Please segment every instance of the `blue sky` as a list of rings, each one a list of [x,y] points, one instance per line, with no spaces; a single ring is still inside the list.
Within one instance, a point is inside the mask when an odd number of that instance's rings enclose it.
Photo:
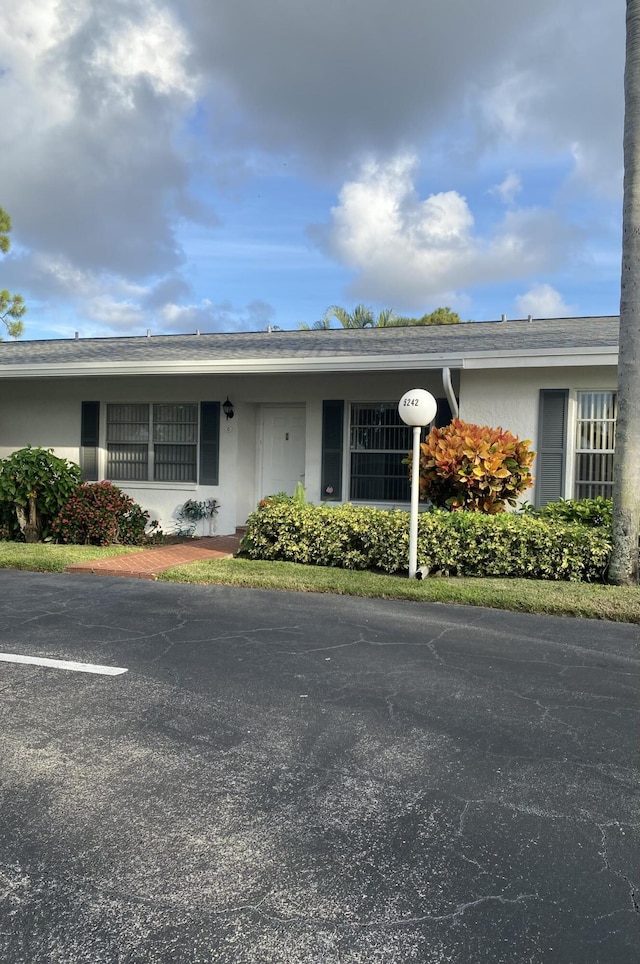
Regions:
[[[0,261],[0,285],[23,294],[28,304],[25,338],[41,338],[192,331],[259,330],[270,324],[290,328],[319,319],[330,304],[367,305],[418,315],[446,304],[470,320],[616,313],[619,308],[625,0],[538,0],[535,5],[498,0],[330,0],[147,0],[5,0],[0,48],[0,204],[13,216],[12,252]]]

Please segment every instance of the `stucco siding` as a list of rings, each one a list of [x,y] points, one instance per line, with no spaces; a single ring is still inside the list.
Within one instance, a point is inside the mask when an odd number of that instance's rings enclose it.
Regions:
[[[0,381],[0,458],[28,444],[54,448],[56,454],[78,462],[80,454],[81,402],[90,400],[102,403],[100,438],[100,477],[106,472],[106,433],[105,404],[119,402],[195,402],[230,399],[234,406],[234,419],[228,420],[221,413],[220,430],[220,473],[218,486],[202,486],[189,483],[119,482],[119,486],[145,507],[167,532],[175,528],[177,512],[187,499],[217,499],[221,507],[215,524],[219,534],[232,532],[244,522],[264,492],[260,491],[261,445],[261,405],[304,405],[306,417],[305,484],[310,501],[320,500],[322,405],[323,399],[343,399],[347,401],[395,401],[410,388],[423,387],[442,398],[443,392],[440,371],[431,372],[276,375],[103,377],[74,379],[39,379]],[[198,532],[207,532],[207,523],[201,521]]]
[[[224,401],[228,395],[234,406],[234,419],[228,420],[220,414],[220,473],[218,486],[152,482],[120,483],[121,487],[145,507],[167,532],[175,528],[177,512],[187,499],[217,499],[221,505],[216,524],[219,533],[228,533],[244,522],[259,498],[268,493],[261,492],[262,428],[261,412],[264,405],[304,405],[306,419],[304,480],[309,500],[320,501],[322,417],[323,399],[342,399],[347,403],[355,401],[395,401],[410,388],[424,387],[438,397],[444,396],[440,371],[293,375],[213,375],[34,379],[0,381],[0,457],[5,457],[26,444],[52,447],[58,455],[79,461],[81,401],[98,399],[102,404],[100,455],[101,478],[106,470],[106,432],[105,405],[111,402],[177,402]],[[615,366],[587,368],[507,369],[454,372],[454,381],[459,383],[460,418],[481,424],[500,425],[523,438],[530,438],[536,448],[539,389],[570,389],[570,417],[575,408],[575,393],[580,390],[616,389]],[[567,496],[571,485],[572,470],[570,454],[567,466]],[[348,440],[345,436],[344,466],[348,472]],[[207,532],[207,522],[200,523],[199,532]],[[348,486],[345,482],[344,497],[348,498]]]
[[[59,456],[77,461],[79,452],[81,411],[79,406],[76,386],[62,383],[58,380],[33,380],[26,382],[0,382],[0,457],[6,457],[19,448],[29,445],[53,448]]]
[[[575,415],[575,396],[577,391],[602,390],[616,390],[617,368],[611,367],[532,369],[485,371],[465,371],[461,373],[460,417],[466,421],[482,425],[501,426],[523,439],[531,439],[534,451],[537,445],[538,427],[539,393],[541,389],[569,389],[568,451],[567,456],[565,497],[571,497],[573,477],[573,426]],[[533,501],[533,489],[523,495],[525,501]],[[533,469],[534,478],[536,473],[536,465],[534,460]]]

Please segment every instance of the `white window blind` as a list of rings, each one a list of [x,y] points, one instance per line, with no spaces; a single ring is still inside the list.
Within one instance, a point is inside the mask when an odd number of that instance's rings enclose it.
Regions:
[[[592,498],[596,496],[611,497],[613,488],[613,461],[615,445],[615,428],[617,409],[617,397],[615,392],[609,391],[579,392],[577,396],[575,483],[575,498]]]
[[[114,481],[148,481],[197,482],[198,420],[198,405],[194,403],[158,403],[154,404],[107,404],[107,477]]]

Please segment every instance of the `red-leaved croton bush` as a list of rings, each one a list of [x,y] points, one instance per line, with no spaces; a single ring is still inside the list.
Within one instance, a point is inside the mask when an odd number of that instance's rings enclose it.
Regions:
[[[420,461],[420,497],[438,507],[494,514],[505,510],[506,505],[515,506],[518,496],[533,484],[531,467],[535,454],[529,448],[531,441],[522,441],[510,431],[467,423],[455,418],[450,424],[442,428],[434,428],[421,446]]]

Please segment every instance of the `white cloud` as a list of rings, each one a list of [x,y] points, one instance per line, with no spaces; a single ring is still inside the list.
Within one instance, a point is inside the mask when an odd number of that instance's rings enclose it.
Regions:
[[[79,327],[84,336],[112,333],[126,333],[145,329],[147,287],[112,274],[83,270],[66,258],[20,252],[3,265],[3,272],[9,280],[11,290],[30,291],[28,323],[32,316],[37,317],[44,304],[56,306],[53,324],[47,328],[49,335],[68,337]],[[74,305],[75,313],[68,310],[70,305]],[[65,320],[70,314],[75,320]],[[81,320],[77,321],[76,312]]]
[[[328,227],[312,229],[312,235],[336,260],[357,272],[349,293],[355,297],[379,301],[403,310],[413,310],[439,299],[441,303],[454,303],[464,288],[525,277],[551,267],[556,268],[568,255],[573,237],[573,230],[563,226],[553,212],[538,208],[509,210],[500,224],[487,237],[474,232],[474,217],[466,199],[455,191],[441,192],[420,200],[414,184],[418,161],[413,155],[402,155],[387,163],[367,162],[357,179],[344,184]]]
[[[197,330],[208,331],[250,331],[265,330],[275,315],[273,307],[264,301],[253,301],[243,308],[235,306],[229,302],[216,304],[204,298],[200,303],[185,305],[167,303],[161,310],[159,317],[163,329],[174,332],[189,332]]]
[[[72,16],[72,8],[67,8],[65,17],[58,17],[59,11],[53,0],[35,0],[29,3],[14,2],[3,5],[3,30],[0,36],[0,63],[3,69],[0,78],[0,101],[3,119],[2,140],[20,147],[19,139],[27,135],[36,114],[40,129],[49,129],[72,118],[76,100],[73,86],[63,72],[53,63],[56,46],[67,39],[78,26],[78,15]]]
[[[198,79],[190,71],[191,39],[163,0],[96,3],[91,0],[36,0],[32,5],[10,0],[0,43],[0,117],[0,180],[3,205],[10,211],[20,242],[45,254],[68,259],[82,270],[104,270],[134,278],[175,268],[181,257],[174,235],[173,209],[187,207],[189,173],[187,159],[176,143],[176,135],[193,104]]]
[[[553,10],[542,10],[526,36],[520,36],[513,46],[506,44],[503,57],[497,64],[493,82],[480,77],[474,85],[476,97],[470,108],[481,116],[477,123],[480,150],[510,144],[522,152],[535,150],[536,155],[574,160],[573,179],[606,196],[617,196],[621,188],[622,152],[623,80],[625,40],[624,4],[602,4],[594,0],[565,0]],[[597,68],[606,63],[606,70]]]
[[[510,170],[502,182],[490,189],[489,193],[499,198],[505,205],[509,205],[513,204],[517,196],[522,190],[522,183],[520,177],[514,172]]]
[[[193,26],[194,61],[204,78],[213,115],[228,118],[231,137],[239,144],[258,146],[270,152],[290,152],[317,166],[339,166],[367,152],[389,157],[407,146],[427,145],[445,129],[464,122],[465,153],[476,159],[512,143],[525,150],[544,141],[545,153],[570,157],[574,143],[592,160],[580,176],[589,177],[591,185],[607,191],[618,177],[621,156],[622,74],[624,51],[624,12],[622,0],[614,5],[597,0],[538,0],[528,5],[507,0],[405,0],[354,0],[313,5],[294,0],[265,5],[264,0],[220,0],[212,16],[210,0],[183,0]]]
[[[190,51],[189,39],[170,11],[147,0],[141,4],[140,18],[137,22],[125,21],[117,26],[113,33],[105,38],[105,43],[95,51],[90,59],[92,66],[111,75],[126,97],[130,107],[135,107],[132,82],[140,77],[147,78],[154,89],[161,94],[179,93],[191,98],[195,96],[196,85],[185,69],[185,63]]]
[[[87,320],[89,329],[96,333],[102,332],[106,329],[117,334],[128,333],[134,333],[142,329],[145,325],[145,319],[140,305],[130,300],[118,300],[109,292],[103,292],[84,299],[81,303],[83,308],[83,316]]]
[[[127,281],[117,275],[83,270],[65,259],[26,253],[14,255],[3,264],[3,276],[7,277],[11,290],[30,290],[38,293],[37,301],[29,308],[36,316],[43,303],[51,302],[61,307],[48,331],[49,336],[70,337],[77,328],[84,338],[105,334],[142,334],[149,328],[155,333],[201,331],[221,331],[264,330],[274,317],[275,309],[265,301],[255,300],[244,306],[238,306],[226,301],[215,303],[207,299],[189,303],[190,289],[180,276],[167,277],[155,283],[145,284]],[[74,305],[74,320],[65,322],[64,306]],[[186,304],[178,303],[177,298],[186,299]]]
[[[258,179],[263,200],[277,179],[287,193],[282,209],[299,211],[299,222],[324,215],[304,214],[309,184],[316,193],[345,183],[325,236],[325,249],[357,273],[352,290],[357,297],[401,297],[421,308],[424,298],[459,305],[465,286],[531,275],[546,277],[549,267],[570,257],[573,232],[548,210],[514,208],[526,194],[513,170],[522,171],[528,189],[527,164],[573,172],[568,184],[578,198],[620,194],[624,5],[592,0],[541,0],[529,5],[506,0],[354,0],[316,4],[287,0],[87,0],[4,0],[0,52],[0,202],[13,216],[15,241],[28,251],[21,263],[3,261],[2,272],[31,278],[26,298],[63,297],[65,271],[84,279],[67,303],[123,327],[139,324],[138,304],[148,327],[165,304],[206,315],[202,292],[185,291],[184,220],[215,225],[213,210],[224,207],[212,187],[226,196],[227,226]],[[493,190],[510,214],[490,234],[477,232],[472,197],[472,171],[512,171]],[[419,198],[414,187],[413,153],[427,160],[447,189]],[[248,230],[264,238],[274,211],[261,209]],[[344,183],[353,164],[372,154],[379,164]],[[249,323],[246,307],[231,310],[229,325]],[[59,276],[40,270],[38,258],[62,266]],[[84,282],[96,292],[94,301],[81,291]],[[126,285],[140,286],[146,294],[131,294]],[[222,244],[231,238],[218,223]],[[318,172],[333,179],[318,186]],[[223,308],[213,322],[224,324]],[[164,295],[163,278],[174,292]]]
[[[547,283],[540,283],[532,287],[529,291],[515,298],[516,310],[523,317],[531,316],[537,318],[556,318],[569,317],[574,313],[574,309],[565,302],[561,294]]]
[[[539,88],[540,82],[535,73],[515,70],[480,92],[480,107],[485,121],[490,129],[494,128],[498,130],[501,136],[514,140],[525,137],[529,131],[528,118],[534,109],[534,105]]]

